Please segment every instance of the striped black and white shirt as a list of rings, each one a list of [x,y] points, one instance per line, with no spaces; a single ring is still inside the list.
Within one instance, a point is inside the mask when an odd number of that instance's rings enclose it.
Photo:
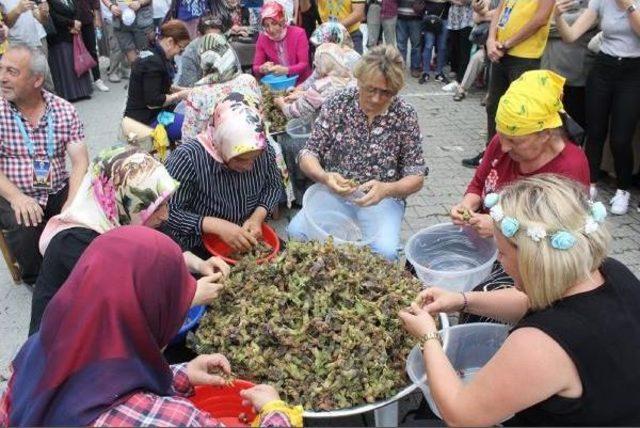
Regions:
[[[202,244],[202,223],[205,216],[223,219],[241,225],[259,207],[264,207],[270,214],[279,201],[282,189],[282,180],[276,164],[274,151],[270,146],[255,161],[252,169],[247,172],[235,172],[211,157],[202,145],[196,140],[187,140],[169,156],[166,166],[172,177],[181,183],[169,202],[170,213],[167,225],[172,235],[185,251]]]

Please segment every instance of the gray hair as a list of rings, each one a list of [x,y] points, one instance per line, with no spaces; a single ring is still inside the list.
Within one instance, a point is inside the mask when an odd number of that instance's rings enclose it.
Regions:
[[[48,68],[47,58],[42,50],[36,47],[33,47],[23,43],[13,43],[8,46],[6,52],[14,50],[19,50],[24,52],[28,52],[30,56],[30,60],[29,69],[32,75],[38,75],[45,76]]]

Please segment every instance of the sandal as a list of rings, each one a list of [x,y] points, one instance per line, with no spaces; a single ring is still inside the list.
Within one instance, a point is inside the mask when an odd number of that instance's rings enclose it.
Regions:
[[[457,102],[461,101],[466,98],[466,93],[464,92],[455,92],[457,93],[453,96],[453,100]]]

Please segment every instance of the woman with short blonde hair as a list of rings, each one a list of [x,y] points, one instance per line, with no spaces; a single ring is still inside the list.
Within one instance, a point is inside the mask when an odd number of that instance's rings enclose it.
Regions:
[[[405,83],[404,62],[398,50],[394,47],[390,45],[380,45],[370,50],[356,65],[354,71],[354,76],[360,81],[366,81],[377,73],[383,75],[387,82],[388,89],[396,94],[403,88]]]
[[[606,210],[603,204],[589,201],[586,191],[578,184],[560,175],[543,174],[516,182],[504,188],[500,194],[492,193],[485,197],[485,205],[490,208],[500,260],[506,271],[515,281],[515,288],[490,291],[456,293],[433,287],[423,291],[412,307],[399,313],[406,329],[423,342],[423,356],[432,396],[445,422],[455,426],[488,426],[498,424],[515,415],[507,424],[521,426],[591,426],[636,425],[640,424],[640,413],[635,392],[640,388],[640,379],[635,368],[639,359],[640,327],[640,281],[622,263],[606,257],[610,238],[605,222]],[[440,343],[432,313],[461,311],[502,320],[515,325],[499,350],[467,383],[463,383],[449,361]]]

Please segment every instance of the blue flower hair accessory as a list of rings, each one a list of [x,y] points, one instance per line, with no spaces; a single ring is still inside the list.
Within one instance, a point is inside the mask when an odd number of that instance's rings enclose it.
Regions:
[[[496,205],[499,201],[500,199],[500,195],[496,193],[490,193],[485,196],[484,200],[484,204],[486,208],[490,209]]]
[[[604,222],[604,221],[607,216],[607,211],[604,205],[602,202],[594,202],[596,203],[591,203],[590,212],[591,216],[596,223],[600,223]]]
[[[561,250],[567,250],[571,248],[576,244],[577,240],[575,236],[571,233],[567,231],[559,231],[551,236],[551,246],[556,249]]]
[[[508,238],[512,238],[518,231],[520,226],[519,221],[512,217],[504,217],[500,223],[500,227],[502,232],[504,236]]]

